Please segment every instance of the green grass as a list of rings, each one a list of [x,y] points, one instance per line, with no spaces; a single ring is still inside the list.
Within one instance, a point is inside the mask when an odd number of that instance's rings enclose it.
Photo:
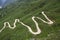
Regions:
[[[31,18],[33,16],[37,16],[42,18],[45,19],[43,15],[40,13],[43,11],[45,11],[45,14],[53,21],[55,21],[53,25],[48,25],[37,19],[36,20],[39,24],[39,26],[42,31],[42,33],[38,35],[36,35],[36,36],[31,34],[28,30],[27,28],[22,25],[18,23],[17,22],[17,27],[13,30],[9,29],[11,28],[6,27],[0,34],[0,40],[33,40],[31,39],[35,38],[35,40],[60,40],[60,1],[59,3],[60,0],[32,0],[28,1],[29,0],[25,1],[17,2],[15,4],[9,5],[5,8],[1,9],[0,10],[0,15],[1,13],[0,18],[0,30],[3,26],[3,23],[7,21],[10,22],[11,25],[14,26],[12,25],[15,19],[17,18],[24,22],[26,24],[30,26],[32,26],[30,27],[34,30],[32,31],[36,31],[35,25]],[[51,34],[51,36],[48,36],[48,34]],[[22,2],[23,2],[23,3],[22,4]],[[3,15],[3,16],[2,17],[2,15]]]

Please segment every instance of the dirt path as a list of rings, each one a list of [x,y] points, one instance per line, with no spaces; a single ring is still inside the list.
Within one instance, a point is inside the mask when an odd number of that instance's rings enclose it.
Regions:
[[[28,28],[29,32],[35,35],[40,34],[41,33],[41,29],[40,29],[36,20],[34,19],[36,18],[40,20],[44,23],[46,23],[50,25],[50,24],[54,24],[53,23],[44,13],[43,11],[42,14],[48,21],[48,22],[45,21],[39,17],[37,17],[33,16],[32,19],[36,26],[37,32],[32,31],[31,27],[25,24],[18,19],[15,19],[15,21],[13,25],[13,26],[12,28],[9,22],[4,22],[4,26],[3,27],[0,31],[1,32],[4,30],[7,25],[5,24],[8,24],[8,27],[11,29],[15,29],[17,27],[16,24],[17,22]]]

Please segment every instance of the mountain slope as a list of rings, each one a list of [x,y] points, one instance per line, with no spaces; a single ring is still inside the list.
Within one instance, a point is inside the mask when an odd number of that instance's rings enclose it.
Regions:
[[[40,20],[36,19],[36,21],[37,21],[42,32],[40,33],[42,34],[36,35],[32,35],[27,28],[19,23],[17,23],[17,27],[13,30],[8,27],[8,24],[7,26],[0,34],[0,40],[33,40],[31,39],[40,40],[59,40],[60,38],[60,0],[27,0],[23,1],[25,0],[20,0],[20,3],[18,0],[16,3],[8,5],[8,6],[2,9],[0,9],[0,30],[3,26],[3,23],[8,21],[8,23],[9,21],[12,27],[15,19],[19,19],[26,24],[30,26],[31,26],[32,30],[35,31],[36,31],[36,28],[34,23],[31,18],[32,16],[36,16],[40,17],[45,20],[46,20],[42,14],[41,13],[43,10],[45,13],[49,18],[50,19],[55,22],[54,23],[53,25],[48,25],[44,23]]]

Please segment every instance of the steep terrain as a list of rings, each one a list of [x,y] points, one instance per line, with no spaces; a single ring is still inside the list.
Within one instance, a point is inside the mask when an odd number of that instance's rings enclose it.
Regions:
[[[42,34],[36,35],[31,34],[27,28],[19,23],[15,24],[18,26],[13,30],[8,27],[8,24],[7,26],[0,34],[0,40],[34,40],[32,39],[39,40],[60,40],[60,0],[18,0],[16,3],[8,5],[4,8],[0,9],[0,30],[3,26],[4,22],[8,22],[6,21],[10,22],[10,23],[12,27],[15,19],[19,19],[26,24],[30,26],[31,26],[32,30],[35,31],[36,31],[36,28],[34,23],[31,18],[33,16],[40,17],[45,20],[44,16],[40,13],[43,11],[45,12],[45,13],[49,18],[50,19],[55,23],[53,25],[49,25],[42,22],[41,20],[37,19],[35,20],[37,21],[42,32],[40,33]],[[47,20],[46,19],[46,21],[47,21]]]

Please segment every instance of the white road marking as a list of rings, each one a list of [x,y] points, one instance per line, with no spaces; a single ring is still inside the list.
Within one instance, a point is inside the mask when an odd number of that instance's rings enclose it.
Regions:
[[[36,26],[37,32],[33,32],[30,26],[27,25],[22,22],[18,19],[15,19],[15,21],[13,25],[13,26],[12,28],[9,22],[4,22],[4,26],[3,27],[0,31],[1,32],[4,30],[8,23],[8,27],[11,29],[17,28],[16,27],[16,23],[18,22],[24,26],[28,28],[29,32],[35,35],[40,34],[41,33],[41,29],[40,29],[36,20],[34,19],[37,18],[44,22],[45,23],[49,24],[53,24],[53,22],[43,13],[45,12],[42,12],[43,16],[50,22],[47,22],[42,19],[38,17],[33,16],[32,19],[34,22]]]

